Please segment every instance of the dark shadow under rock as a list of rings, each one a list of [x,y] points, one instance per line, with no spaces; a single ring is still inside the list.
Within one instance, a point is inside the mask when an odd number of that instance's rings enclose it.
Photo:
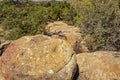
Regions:
[[[76,71],[75,76],[74,74],[73,80],[78,80],[79,74],[79,68],[77,63]]]

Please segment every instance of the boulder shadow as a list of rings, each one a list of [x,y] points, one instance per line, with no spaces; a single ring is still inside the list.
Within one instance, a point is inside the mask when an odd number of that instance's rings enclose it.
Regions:
[[[79,68],[77,63],[76,71],[74,75],[73,80],[78,80],[79,74]]]

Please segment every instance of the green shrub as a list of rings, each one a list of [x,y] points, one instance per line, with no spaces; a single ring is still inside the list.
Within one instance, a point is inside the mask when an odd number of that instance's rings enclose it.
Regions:
[[[70,0],[71,4],[75,9],[77,13],[77,16],[74,17],[74,22],[76,23],[74,23],[75,25],[80,27],[81,29],[81,31],[84,36],[87,40],[88,44],[88,46],[90,49],[90,50],[94,51],[99,49],[106,50],[115,50],[119,51],[120,49],[120,10],[119,6],[120,0]]]
[[[11,2],[9,1],[4,1],[6,2],[1,2],[0,5],[0,25],[1,23],[4,27],[2,28],[5,30],[7,30],[11,33],[5,37],[8,39],[16,39],[22,36],[28,35],[32,35],[39,34],[43,33],[44,29],[44,28],[48,21],[49,22],[58,20],[62,20],[64,21],[69,20],[65,18],[71,18],[71,15],[69,15],[71,10],[69,9],[71,8],[69,3],[63,2],[41,2],[37,3],[31,2],[19,4],[20,5]]]
[[[120,9],[118,7],[118,3],[119,2],[110,0],[106,1],[107,0],[103,1],[99,0],[94,0],[92,1],[91,1],[94,7],[94,11],[90,12],[89,14],[85,14],[84,18],[85,18],[83,23],[80,25],[83,33],[86,35],[84,36],[90,35],[91,38],[93,38],[93,41],[91,42],[88,37],[88,39],[90,43],[91,44],[88,44],[92,46],[92,50],[97,50],[101,48],[101,49],[106,50],[120,50],[120,38],[119,34],[120,30]]]
[[[16,39],[22,36],[29,35],[42,34],[44,31],[44,27],[46,26],[47,22],[51,22],[61,20],[69,24],[76,25],[74,26],[79,26],[81,30],[81,32],[86,39],[87,40],[89,49],[93,51],[101,49],[104,50],[120,50],[120,0],[69,0],[67,1],[71,3],[63,2],[53,2],[55,1],[49,2],[43,2],[35,3],[31,2],[19,4],[10,2],[9,0],[4,0],[6,1],[0,2],[0,24],[2,25],[4,30],[8,31],[9,35],[5,36],[8,39]]]

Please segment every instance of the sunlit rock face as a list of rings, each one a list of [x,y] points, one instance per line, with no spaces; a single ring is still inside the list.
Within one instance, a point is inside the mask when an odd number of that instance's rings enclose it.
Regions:
[[[1,66],[0,71],[5,79],[6,80],[72,80],[73,77],[75,72],[76,66],[76,57],[72,48],[70,44],[64,40],[56,38],[53,38],[42,35],[38,35],[34,36],[26,36],[12,42],[7,49],[6,49],[1,58],[0,63]]]
[[[91,53],[78,54],[77,57],[77,61],[79,68],[79,75],[78,80],[120,80],[120,52],[116,52],[102,51],[99,51]]]
[[[86,43],[84,39],[81,37],[80,28],[72,26],[70,26],[67,24],[61,21],[57,21],[53,23],[49,23],[46,27],[46,31],[45,35],[53,36],[54,37],[58,37],[64,39],[69,42],[75,51],[77,53],[88,52],[89,51],[87,47],[86,48]]]

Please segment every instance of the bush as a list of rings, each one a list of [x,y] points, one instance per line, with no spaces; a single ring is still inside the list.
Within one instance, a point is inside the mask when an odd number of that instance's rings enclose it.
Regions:
[[[32,35],[39,34],[43,33],[45,25],[46,25],[48,21],[49,22],[53,21],[60,20],[66,21],[67,20],[71,18],[71,15],[68,15],[72,9],[69,8],[71,8],[69,3],[63,2],[42,2],[36,3],[32,2],[24,3],[20,4],[11,2],[9,1],[4,1],[6,2],[1,2],[0,5],[0,25],[1,23],[4,27],[2,28],[5,30],[7,30],[11,33],[7,36],[5,37],[8,39],[16,39],[22,36],[28,35]],[[67,17],[68,19],[66,19]]]
[[[79,25],[81,28],[82,33],[83,33],[87,40],[89,45],[88,45],[92,51],[100,49],[105,50],[118,50],[116,51],[120,50],[120,35],[119,31],[120,33],[119,27],[120,29],[120,9],[118,7],[118,1],[116,0],[115,1],[111,0],[91,0],[92,5],[94,6],[92,11],[89,12],[89,15],[88,13],[88,9],[87,11],[83,10],[85,14],[83,15],[82,15],[84,19],[84,21]]]
[[[9,35],[5,36],[8,39],[16,39],[22,36],[29,35],[42,34],[44,31],[44,27],[46,26],[47,22],[51,22],[59,20],[61,20],[68,23],[73,25],[78,26],[81,28],[81,32],[86,39],[88,43],[88,46],[91,51],[99,50],[115,50],[119,51],[120,49],[120,28],[119,30],[120,24],[120,0],[76,0],[68,0],[71,3],[64,2],[43,2],[35,3],[31,2],[23,3],[14,3],[7,0],[3,2],[0,2],[0,24],[5,27],[2,28],[10,32]]]

